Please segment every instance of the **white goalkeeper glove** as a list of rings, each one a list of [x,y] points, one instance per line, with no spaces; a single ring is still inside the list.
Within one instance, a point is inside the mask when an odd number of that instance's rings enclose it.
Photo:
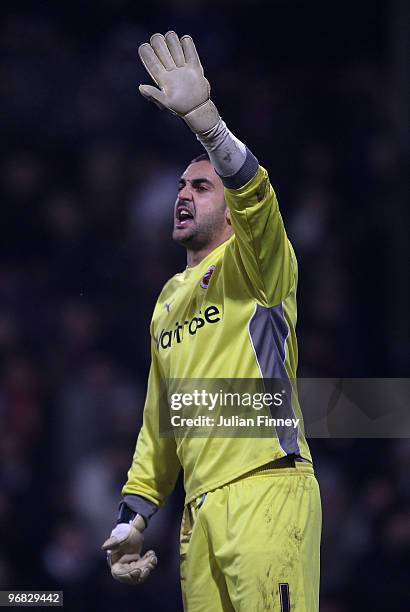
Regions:
[[[152,36],[149,43],[142,44],[139,48],[139,55],[146,69],[159,88],[148,85],[140,85],[139,90],[142,95],[163,109],[167,109],[181,117],[195,134],[202,134],[215,127],[220,118],[217,110],[210,98],[210,86],[204,74],[192,37],[184,35],[180,40],[173,30],[164,35],[157,33]]]
[[[132,584],[139,584],[145,581],[157,564],[157,558],[154,551],[150,550],[141,556],[142,547],[144,539],[143,532],[145,528],[145,521],[138,513],[133,520],[128,523],[119,523],[113,530],[110,537],[105,541],[101,548],[107,552],[107,559],[110,566],[113,578],[123,583]]]

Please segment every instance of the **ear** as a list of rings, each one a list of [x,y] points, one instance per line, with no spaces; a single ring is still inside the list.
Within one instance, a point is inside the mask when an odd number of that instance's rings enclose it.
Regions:
[[[225,216],[227,223],[230,227],[232,225],[231,220],[230,211],[228,207],[226,207]]]

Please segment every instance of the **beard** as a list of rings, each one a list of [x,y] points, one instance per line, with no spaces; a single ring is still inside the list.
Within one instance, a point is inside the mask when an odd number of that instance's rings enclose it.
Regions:
[[[194,220],[192,220],[187,227],[182,228],[178,228],[174,227],[172,235],[172,239],[179,244],[183,246],[188,246],[191,242],[195,243],[196,238],[198,234],[198,229],[196,224]]]
[[[196,218],[189,222],[185,228],[174,228],[172,236],[174,241],[193,251],[201,250],[214,241],[216,236],[222,234],[226,224],[225,215],[225,208],[216,214],[214,214],[198,223]]]

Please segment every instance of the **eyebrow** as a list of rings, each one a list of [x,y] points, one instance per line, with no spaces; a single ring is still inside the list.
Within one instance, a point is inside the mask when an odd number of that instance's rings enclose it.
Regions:
[[[191,184],[194,188],[204,183],[209,185],[214,187],[214,183],[209,179],[205,177],[197,178],[196,178],[192,180],[187,180],[181,177],[179,180],[179,186],[184,185],[188,182],[191,183]]]

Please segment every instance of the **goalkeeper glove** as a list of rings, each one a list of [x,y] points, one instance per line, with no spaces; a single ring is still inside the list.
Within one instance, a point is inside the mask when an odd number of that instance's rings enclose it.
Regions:
[[[193,40],[190,36],[183,36],[180,40],[173,30],[164,35],[157,33],[152,36],[149,43],[142,44],[139,48],[139,55],[146,69],[159,88],[148,85],[140,85],[139,90],[142,95],[163,109],[167,109],[181,117],[195,134],[202,134],[215,127],[220,118],[217,110],[210,98],[210,86],[204,74]]]
[[[132,584],[139,584],[144,582],[158,562],[155,553],[151,550],[147,552],[141,557],[141,553],[144,539],[143,534],[145,527],[145,521],[141,515],[137,514],[129,523],[123,522],[119,523],[113,530],[110,537],[106,540],[102,546],[103,550],[107,551],[107,559],[110,566],[113,578],[123,583]]]

